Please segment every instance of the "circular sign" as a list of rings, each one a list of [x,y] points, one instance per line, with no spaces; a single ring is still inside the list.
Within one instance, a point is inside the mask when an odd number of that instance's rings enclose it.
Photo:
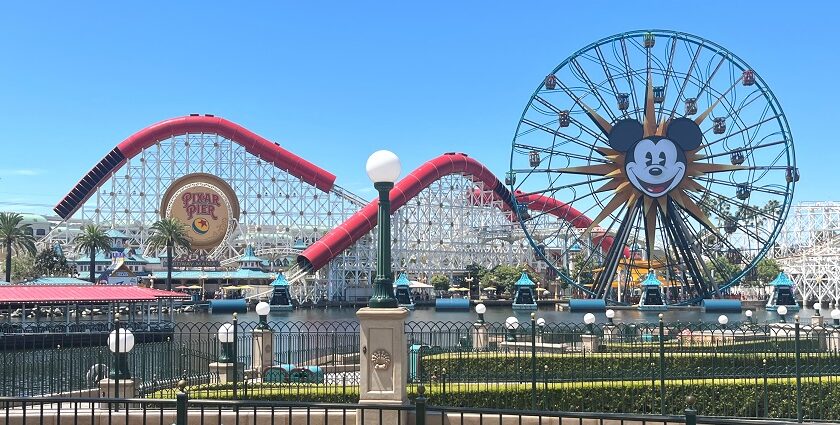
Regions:
[[[239,207],[238,200],[232,188],[223,180],[215,176],[204,173],[196,173],[183,176],[175,181],[167,190],[162,199],[160,211],[162,218],[175,218],[186,226],[188,235],[193,249],[211,250],[219,245],[232,230],[239,217]]]

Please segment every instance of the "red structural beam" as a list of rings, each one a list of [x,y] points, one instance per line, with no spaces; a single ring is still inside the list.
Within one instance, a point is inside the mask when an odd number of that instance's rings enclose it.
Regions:
[[[503,202],[503,210],[509,211],[513,209],[510,192],[498,178],[479,162],[462,153],[446,153],[423,164],[397,183],[390,193],[391,207],[392,214],[411,199],[434,182],[447,175],[453,174],[470,175],[474,181],[484,183],[485,187],[490,188],[496,197]],[[309,270],[318,270],[373,229],[377,222],[378,208],[378,200],[373,200],[354,215],[311,245],[298,256],[297,261],[302,268]],[[543,211],[571,223],[574,227],[585,228],[592,223],[590,219],[570,206],[560,201],[540,195],[525,195],[518,192],[517,201],[528,206],[532,210]],[[613,244],[613,237],[608,235],[595,235],[593,241],[603,249],[607,249]],[[630,254],[625,249],[625,256]]]
[[[143,150],[165,139],[186,134],[217,134],[242,146],[250,153],[325,192],[332,190],[335,180],[334,175],[272,142],[231,121],[210,115],[192,115],[164,120],[145,128],[134,134],[120,143],[88,173],[79,182],[59,203],[54,210],[63,218],[69,218],[96,190],[106,180],[129,159],[137,155]]]

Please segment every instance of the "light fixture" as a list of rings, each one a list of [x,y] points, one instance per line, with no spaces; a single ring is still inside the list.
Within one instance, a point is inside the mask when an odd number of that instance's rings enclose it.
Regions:
[[[486,311],[486,306],[482,303],[480,303],[475,306],[475,311],[478,315],[478,319],[477,323],[483,324],[485,320],[484,319],[484,315]]]
[[[374,289],[368,305],[372,308],[398,308],[398,302],[394,294],[393,279],[391,271],[391,254],[390,191],[394,186],[394,182],[399,178],[401,171],[400,159],[392,152],[385,150],[380,150],[373,153],[368,159],[366,165],[366,171],[378,193],[378,212],[377,217],[378,239],[378,250],[376,274],[374,282]]]
[[[536,320],[536,324],[540,333],[540,337],[541,335],[541,338],[545,331],[546,321],[544,318],[541,317]]]
[[[725,315],[720,315],[718,318],[718,323],[723,327],[724,327],[728,324],[729,320],[729,318]]]
[[[259,322],[256,327],[256,329],[261,330],[268,330],[269,328],[267,321],[267,317],[270,312],[270,307],[269,303],[263,301],[256,305],[255,310],[259,317]]]
[[[605,313],[606,316],[610,325],[613,325],[614,323],[615,311],[612,309],[607,309]]]
[[[593,332],[593,325],[595,322],[595,315],[592,313],[586,313],[584,316],[584,322],[586,325],[587,329],[586,333],[588,334],[592,334]]]
[[[107,340],[109,349],[114,355],[114,366],[109,375],[113,379],[130,379],[131,376],[128,370],[127,357],[127,353],[133,349],[135,344],[135,337],[129,329],[121,328],[116,330],[111,331]]]
[[[519,322],[517,318],[512,316],[505,319],[505,326],[508,332],[506,339],[507,342],[516,342],[516,331],[519,327]]]
[[[788,310],[786,306],[782,305],[777,307],[777,312],[780,317],[780,322],[782,323],[786,323],[786,319],[785,316],[788,312]]]
[[[234,336],[235,329],[232,323],[225,323],[220,326],[217,335],[221,345],[221,351],[218,360],[219,363],[230,363],[234,361],[233,346],[235,337]]]
[[[834,325],[836,326],[840,326],[840,309],[834,308],[831,312],[831,317],[834,321]]]
[[[401,164],[399,158],[392,152],[385,150],[379,150],[370,155],[366,163],[366,171],[368,176],[373,183],[393,183],[398,179],[401,172]]]
[[[747,321],[748,323],[752,323],[753,311],[751,310],[746,310],[745,315],[747,317]]]
[[[815,311],[815,317],[819,317],[820,315],[820,306],[821,308],[820,302],[815,302],[813,305],[813,307]]]

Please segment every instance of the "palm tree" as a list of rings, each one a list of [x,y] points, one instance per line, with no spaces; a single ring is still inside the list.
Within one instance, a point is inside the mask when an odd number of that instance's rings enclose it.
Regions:
[[[2,240],[6,255],[5,273],[5,278],[7,282],[11,282],[12,251],[18,251],[23,250],[27,252],[31,255],[35,255],[36,251],[34,241],[33,232],[29,224],[21,225],[23,218],[19,213],[0,213],[0,240]]]
[[[74,242],[77,252],[86,252],[89,254],[90,266],[90,273],[89,278],[91,282],[95,282],[95,257],[97,249],[108,253],[112,247],[112,240],[100,226],[90,224],[83,227],[81,233],[75,237]]]
[[[187,234],[186,227],[178,220],[174,218],[165,218],[154,223],[151,227],[152,233],[147,242],[150,247],[155,250],[166,247],[167,253],[167,272],[166,289],[171,291],[171,281],[173,265],[172,264],[173,250],[177,247],[189,250],[191,247],[191,241]]]

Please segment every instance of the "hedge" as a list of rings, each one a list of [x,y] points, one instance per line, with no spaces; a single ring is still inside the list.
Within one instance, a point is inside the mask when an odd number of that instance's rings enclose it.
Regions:
[[[796,417],[795,378],[769,378],[765,388],[764,379],[754,379],[730,379],[725,381],[705,379],[665,381],[666,414],[681,414],[685,406],[685,396],[692,395],[696,397],[695,409],[702,415],[715,416],[764,417],[766,396],[768,418],[792,418]],[[537,410],[578,412],[582,411],[649,414],[660,414],[660,390],[658,381],[611,381],[607,382],[574,382],[537,384]],[[424,386],[429,405],[460,407],[509,409],[531,409],[531,384],[467,383],[438,383]],[[239,390],[238,398],[253,400],[278,400],[335,403],[358,403],[358,387],[342,387],[311,384],[259,384],[250,386],[247,391]],[[802,396],[805,419],[826,420],[840,420],[840,376],[802,377]],[[232,384],[195,385],[186,389],[190,398],[233,399]],[[174,391],[161,391],[150,396],[153,398],[174,398]],[[413,400],[417,394],[417,385],[410,385],[409,395]]]
[[[572,380],[576,381],[626,379],[659,379],[659,353],[583,353],[553,354],[537,353],[536,358],[536,380],[541,381]],[[429,355],[421,357],[418,373],[413,379],[428,382],[434,377],[441,379],[444,372],[446,380],[466,382],[530,381],[532,371],[530,351],[516,352],[455,352]],[[665,379],[716,377],[745,377],[764,376],[764,361],[766,357],[768,376],[792,376],[795,372],[795,354],[778,352],[764,355],[735,353],[665,353]],[[801,370],[803,375],[829,375],[840,374],[840,356],[825,353],[801,355]]]
[[[778,339],[771,339],[748,341],[734,341],[718,342],[714,344],[692,344],[688,342],[675,339],[667,339],[663,344],[666,352],[676,351],[683,352],[700,352],[707,353],[711,352],[724,353],[760,353],[795,352],[795,343],[794,339],[780,338]],[[605,352],[626,352],[630,353],[649,352],[659,352],[659,342],[610,342],[601,346]],[[820,352],[819,340],[811,338],[801,338],[799,352]]]

